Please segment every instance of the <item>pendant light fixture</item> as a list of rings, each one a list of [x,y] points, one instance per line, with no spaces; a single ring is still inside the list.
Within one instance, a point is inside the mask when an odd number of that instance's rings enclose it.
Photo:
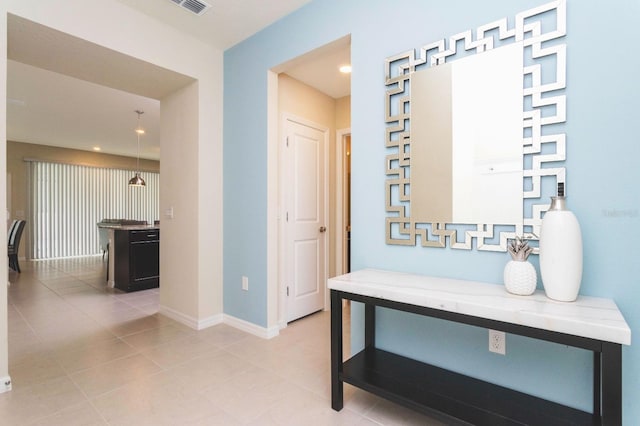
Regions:
[[[138,125],[136,129],[137,139],[137,163],[135,175],[128,182],[129,186],[146,186],[146,182],[144,180],[140,175],[140,168],[139,164],[140,156],[140,136],[145,133],[144,129],[140,126],[140,117],[144,112],[139,110],[135,110],[138,116]]]

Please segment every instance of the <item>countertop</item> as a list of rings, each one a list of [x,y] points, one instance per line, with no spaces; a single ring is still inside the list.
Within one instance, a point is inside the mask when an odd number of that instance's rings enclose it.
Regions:
[[[123,225],[117,224],[101,223],[97,225],[100,228],[104,228],[116,230],[147,230],[160,229],[160,225]]]

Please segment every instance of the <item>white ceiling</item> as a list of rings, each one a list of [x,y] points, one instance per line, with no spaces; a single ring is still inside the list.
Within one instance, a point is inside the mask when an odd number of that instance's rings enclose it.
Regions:
[[[158,20],[166,23],[208,44],[215,46],[221,50],[225,50],[259,31],[311,1],[312,0],[199,0],[212,6],[201,15],[196,15],[178,6],[170,0],[116,0],[126,5]]]
[[[137,117],[135,110],[143,110],[142,124],[147,133],[141,139],[141,158],[159,159],[159,99],[192,81],[189,77],[152,65],[10,14],[8,21],[7,118],[7,139],[17,141],[89,150],[99,145],[104,153],[135,156],[137,148],[135,130]],[[176,28],[220,49],[229,48],[305,4],[311,0],[203,0],[212,6],[200,17],[173,4],[171,0],[115,0]],[[286,73],[335,98],[350,95],[350,78],[337,72],[338,66],[350,62],[350,39],[347,37],[283,65],[278,71]]]
[[[350,74],[344,74],[339,71],[340,65],[351,65],[350,52],[351,41],[350,36],[346,36],[290,61],[278,67],[275,71],[285,73],[296,79],[305,83],[336,99],[349,95],[351,94]]]
[[[146,132],[141,138],[140,153],[141,158],[159,159],[159,101],[151,98],[135,95],[14,61],[8,60],[7,113],[7,140],[86,150],[91,150],[96,146],[101,148],[101,152],[118,155],[135,156],[137,149],[137,136],[134,131],[137,126],[137,115],[134,110],[142,110],[141,123]]]

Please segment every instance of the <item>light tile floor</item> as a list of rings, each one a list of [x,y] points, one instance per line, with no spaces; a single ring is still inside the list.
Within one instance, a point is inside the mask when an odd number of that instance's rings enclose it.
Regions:
[[[0,423],[10,425],[347,425],[435,425],[440,423],[345,384],[345,408],[339,413],[330,408],[329,342],[329,314],[322,312],[292,323],[276,338],[265,340],[222,324],[197,332],[158,313],[159,289],[128,293],[111,290],[105,287],[105,264],[100,257],[21,263],[22,273],[10,272],[8,316],[9,334],[9,368],[14,390],[0,394]]]

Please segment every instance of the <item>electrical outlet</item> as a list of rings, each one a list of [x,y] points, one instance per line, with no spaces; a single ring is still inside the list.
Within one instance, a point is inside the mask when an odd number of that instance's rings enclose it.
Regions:
[[[248,291],[248,277],[244,276],[242,276],[242,290],[247,291]]]
[[[11,380],[9,376],[4,376],[6,377],[0,378],[0,393],[10,391],[12,390],[12,385]]]
[[[493,330],[489,330],[489,351],[492,352],[504,355],[506,354],[506,336],[504,332]]]

